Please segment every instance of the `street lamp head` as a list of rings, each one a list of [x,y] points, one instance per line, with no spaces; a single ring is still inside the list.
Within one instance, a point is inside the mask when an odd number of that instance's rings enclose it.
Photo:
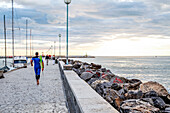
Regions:
[[[61,37],[61,34],[59,34],[59,37]]]
[[[67,4],[70,4],[71,2],[71,0],[65,0],[63,1]]]

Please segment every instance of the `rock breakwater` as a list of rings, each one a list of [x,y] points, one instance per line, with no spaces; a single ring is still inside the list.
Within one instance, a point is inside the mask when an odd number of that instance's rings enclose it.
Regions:
[[[160,84],[156,82],[152,81],[146,82],[147,83],[142,83],[142,81],[138,79],[129,79],[115,75],[108,69],[104,68],[103,69],[101,65],[99,65],[92,63],[90,64],[85,62],[77,61],[72,61],[73,69],[78,75],[81,78],[85,81],[100,95],[107,101],[115,108],[122,113],[170,113],[170,95],[166,89]]]

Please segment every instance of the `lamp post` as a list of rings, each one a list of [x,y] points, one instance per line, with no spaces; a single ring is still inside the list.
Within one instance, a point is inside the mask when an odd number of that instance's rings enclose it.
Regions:
[[[67,33],[66,31],[67,40],[66,40],[67,42],[66,45],[67,43],[66,48],[66,63],[68,66],[68,6],[71,2],[71,0],[64,0],[65,4],[67,4]]]
[[[54,41],[54,56],[55,54],[55,45],[56,41]]]
[[[6,27],[5,14],[4,17],[4,32],[5,44],[5,68],[7,66],[7,62],[6,53]]]
[[[53,46],[52,44],[50,48],[51,50],[51,55],[52,57],[52,52]]]
[[[59,59],[61,56],[61,34],[59,34]]]

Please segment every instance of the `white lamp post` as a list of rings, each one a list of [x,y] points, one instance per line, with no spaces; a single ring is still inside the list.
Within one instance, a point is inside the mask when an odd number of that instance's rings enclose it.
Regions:
[[[61,34],[59,34],[59,59],[61,56]]]

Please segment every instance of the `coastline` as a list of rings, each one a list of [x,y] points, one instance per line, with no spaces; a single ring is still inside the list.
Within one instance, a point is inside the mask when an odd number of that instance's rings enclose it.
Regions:
[[[136,78],[141,80],[143,82],[151,81],[155,81],[160,83],[165,87],[167,88],[169,93],[170,93],[170,82],[167,81],[170,81],[170,72],[169,67],[170,61],[170,57],[158,57],[156,58],[152,56],[144,57],[146,56],[138,57],[139,56],[131,57],[125,57],[127,56],[119,57],[115,56],[113,57],[109,56],[105,57],[101,56],[99,57],[97,56],[93,59],[85,59],[75,58],[72,60],[79,60],[83,62],[99,64],[103,66],[102,67],[109,69],[115,74],[119,76],[124,77],[130,79]]]
[[[160,84],[156,82],[151,82],[153,81],[143,83],[141,80],[137,79],[129,79],[122,77],[118,76],[114,74],[109,70],[105,68],[101,68],[103,67],[101,65],[97,65],[93,63],[90,64],[85,62],[77,61],[72,61],[73,66],[73,70],[78,74],[78,76],[88,83],[92,88],[115,108],[121,112],[122,111],[124,112],[126,107],[131,107],[129,106],[128,105],[129,101],[135,105],[132,106],[137,107],[144,106],[141,104],[135,106],[137,101],[143,102],[143,99],[146,99],[147,95],[151,96],[148,98],[154,103],[153,105],[150,103],[152,107],[151,107],[150,111],[160,111],[165,110],[166,112],[166,108],[168,108],[170,100],[170,95],[166,89]],[[157,88],[163,90],[165,94],[162,94],[158,91],[156,89],[152,91],[153,90],[148,90],[145,88],[144,87],[148,86],[146,87],[152,87],[152,89]],[[157,98],[157,100],[155,101],[161,100],[160,105],[161,103],[162,105],[162,106],[156,106],[154,101],[153,98]],[[148,106],[147,105],[143,105],[147,108],[142,110],[149,110]],[[157,94],[157,97],[152,96],[153,92],[156,96]],[[133,113],[133,107],[131,108],[128,109],[131,110]],[[162,103],[164,103],[164,105],[162,104]],[[169,99],[168,101],[166,100]]]

